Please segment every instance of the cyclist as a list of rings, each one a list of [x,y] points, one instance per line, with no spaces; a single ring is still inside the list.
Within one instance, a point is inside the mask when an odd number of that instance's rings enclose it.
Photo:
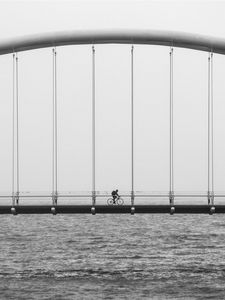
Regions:
[[[112,192],[111,194],[113,198],[113,204],[116,204],[116,199],[120,198],[119,197],[118,193],[118,189],[113,191]]]

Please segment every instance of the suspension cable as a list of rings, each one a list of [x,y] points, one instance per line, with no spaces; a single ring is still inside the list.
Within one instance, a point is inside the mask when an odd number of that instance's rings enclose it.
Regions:
[[[133,207],[134,203],[134,47],[132,44],[131,49],[131,204]]]
[[[171,46],[170,53],[170,203],[173,204],[174,185],[174,172],[173,153],[173,49]]]
[[[95,192],[96,194],[95,188],[96,190],[96,183],[95,178],[96,172],[95,167],[96,169],[95,158],[96,158],[95,155],[95,48],[96,47],[92,46],[92,203],[93,207],[95,204],[96,196]]]

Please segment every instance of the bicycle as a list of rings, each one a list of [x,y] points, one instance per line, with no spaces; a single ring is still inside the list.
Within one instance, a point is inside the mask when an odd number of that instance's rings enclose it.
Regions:
[[[107,201],[108,205],[123,205],[124,203],[123,197],[122,199],[119,195],[115,200],[113,198],[109,198]]]

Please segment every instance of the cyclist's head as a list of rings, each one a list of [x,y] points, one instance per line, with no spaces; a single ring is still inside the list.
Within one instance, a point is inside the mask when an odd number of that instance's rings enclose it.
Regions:
[[[115,191],[118,192],[118,189]]]

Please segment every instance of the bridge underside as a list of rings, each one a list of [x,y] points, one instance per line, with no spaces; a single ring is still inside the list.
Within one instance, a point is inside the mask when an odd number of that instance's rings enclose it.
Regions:
[[[116,205],[112,206],[102,205],[97,205],[93,207],[92,205],[58,205],[54,206],[50,205],[17,205],[13,207],[9,205],[0,205],[0,214],[135,214],[147,214],[145,213],[152,214],[204,214],[225,213],[225,205],[172,205],[134,205],[133,207],[129,205],[124,205],[120,206]]]

